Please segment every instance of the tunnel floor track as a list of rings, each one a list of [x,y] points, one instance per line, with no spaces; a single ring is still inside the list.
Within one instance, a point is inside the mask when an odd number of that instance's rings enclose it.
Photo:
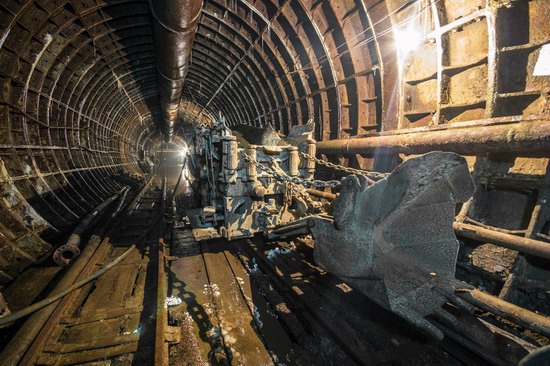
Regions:
[[[60,365],[85,363],[98,360],[115,359],[123,363],[142,364],[152,364],[155,332],[157,287],[157,263],[159,238],[161,234],[162,196],[161,189],[148,187],[135,206],[122,221],[112,237],[105,237],[83,272],[91,273],[109,263],[127,250],[133,244],[137,245],[134,250],[112,269],[96,280],[69,295],[64,301],[61,316],[52,316],[26,354],[21,364]]]
[[[182,335],[181,342],[170,347],[170,364],[177,365],[225,364],[240,365],[361,365],[384,364],[407,365],[437,365],[484,364],[481,360],[457,344],[427,345],[418,334],[408,327],[396,316],[381,308],[334,276],[325,272],[314,264],[311,248],[304,244],[296,245],[291,242],[266,243],[261,237],[230,242],[219,240],[197,243],[187,229],[175,229],[172,234],[169,276],[171,294],[182,299],[182,303],[170,309],[170,322],[180,327]]]
[[[177,220],[171,229],[164,222],[163,189],[148,187],[130,212],[116,224],[115,233],[104,238],[81,275],[86,276],[115,259],[135,243],[136,248],[121,262],[96,280],[67,296],[59,306],[23,358],[21,364],[58,365],[78,364],[137,365],[362,365],[384,364],[405,365],[442,365],[485,364],[477,356],[449,340],[437,345],[427,345],[422,337],[395,315],[383,309],[333,275],[327,273],[315,264],[312,245],[306,240],[267,242],[260,237],[232,241],[218,240],[199,242],[194,240],[191,229]],[[186,208],[185,198],[176,195],[178,209]]]

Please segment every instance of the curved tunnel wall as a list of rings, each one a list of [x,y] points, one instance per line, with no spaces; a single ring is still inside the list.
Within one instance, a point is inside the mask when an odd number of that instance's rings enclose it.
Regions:
[[[247,124],[257,126],[271,125],[284,134],[293,126],[315,120],[317,140],[337,139],[399,129],[467,122],[483,118],[547,113],[548,77],[532,78],[532,69],[542,45],[550,39],[550,28],[544,17],[550,10],[546,0],[501,1],[497,0],[394,0],[380,1],[358,0],[205,0],[192,52],[191,62],[182,94],[176,135],[184,136],[186,124],[206,123],[221,113],[230,125]],[[0,151],[3,194],[1,200],[3,235],[0,251],[0,284],[8,282],[24,268],[49,250],[51,234],[66,230],[121,186],[110,177],[119,171],[140,172],[137,162],[140,149],[149,150],[160,141],[161,116],[153,34],[153,21],[147,1],[101,0],[51,0],[17,1],[11,0],[0,3]],[[395,46],[394,28],[411,26],[422,32],[418,51],[399,56]],[[367,168],[373,165],[372,155],[339,156],[340,162]]]

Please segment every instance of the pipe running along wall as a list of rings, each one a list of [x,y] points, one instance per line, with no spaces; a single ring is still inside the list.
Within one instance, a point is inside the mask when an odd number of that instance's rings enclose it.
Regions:
[[[149,2],[154,20],[155,49],[157,64],[159,88],[161,103],[163,131],[166,142],[172,142],[175,124],[186,75],[188,71],[193,41],[198,24],[202,4],[202,0],[150,0]]]
[[[391,153],[419,154],[437,150],[454,152],[465,155],[477,155],[491,153],[514,153],[520,156],[548,156],[550,144],[550,119],[546,118],[523,122],[519,122],[508,124],[458,128],[452,128],[445,130],[412,132],[405,134],[386,135],[349,139],[340,139],[317,142],[317,152],[323,154],[393,154]]]

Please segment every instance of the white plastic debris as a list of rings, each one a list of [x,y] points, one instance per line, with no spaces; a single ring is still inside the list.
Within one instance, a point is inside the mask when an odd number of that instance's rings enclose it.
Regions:
[[[250,268],[250,272],[253,273],[260,273],[260,269],[257,262],[256,261],[254,257],[252,260],[252,267]]]
[[[267,257],[269,260],[273,260],[275,258],[279,255],[289,254],[291,251],[290,249],[280,248],[277,248],[270,250],[267,255]]]
[[[50,33],[46,33],[44,36],[44,40],[48,45],[53,39],[53,38],[51,34]]]
[[[254,305],[254,311],[253,315],[256,321],[258,327],[260,330],[263,326],[263,322],[260,319],[260,313],[256,305]]]
[[[213,282],[210,286],[213,294],[214,296],[219,297],[221,294],[220,290],[218,285],[214,283]]]
[[[167,297],[165,301],[165,307],[171,307],[176,306],[182,303],[182,299],[178,297],[174,296],[169,296],[171,297]]]

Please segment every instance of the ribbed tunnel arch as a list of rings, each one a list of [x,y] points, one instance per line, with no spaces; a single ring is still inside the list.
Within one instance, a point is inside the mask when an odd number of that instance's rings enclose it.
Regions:
[[[242,124],[263,127],[270,125],[283,134],[313,119],[316,139],[323,142],[403,129],[467,122],[484,118],[536,115],[547,112],[548,77],[533,78],[530,74],[541,46],[549,40],[550,29],[543,15],[550,10],[545,0],[492,1],[480,0],[394,0],[380,1],[358,0],[204,0],[192,48],[191,59],[179,105],[176,138],[184,138],[189,125],[206,124],[221,115],[230,127]],[[112,177],[118,173],[143,174],[142,159],[162,138],[162,117],[152,12],[148,0],[25,0],[0,3],[0,153],[3,190],[1,223],[6,233],[0,283],[6,283],[51,248],[52,239],[70,228],[101,202],[123,186]],[[413,25],[422,32],[417,46],[422,52],[398,58],[395,40],[396,31]],[[373,166],[372,154],[336,154],[327,158],[365,168]],[[517,81],[507,72],[506,64],[516,65],[522,76]]]

